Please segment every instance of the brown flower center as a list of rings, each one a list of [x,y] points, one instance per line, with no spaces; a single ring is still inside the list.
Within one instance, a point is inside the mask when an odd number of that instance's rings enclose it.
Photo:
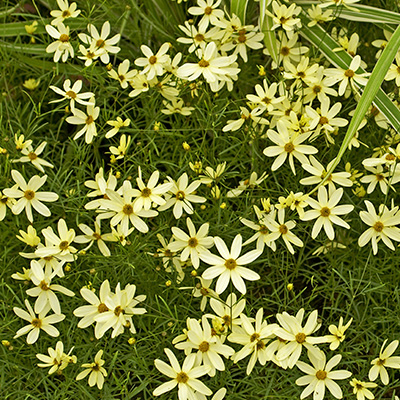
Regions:
[[[286,225],[284,224],[283,224],[279,226],[279,231],[283,236],[283,234],[287,234],[288,233],[288,229]]]
[[[373,229],[377,232],[382,232],[384,228],[384,224],[381,222],[380,221],[376,222],[373,226]]]
[[[28,155],[28,158],[32,161],[38,158],[38,157],[34,152],[30,152]]]
[[[195,35],[194,38],[195,41],[200,42],[204,41],[205,38],[204,35],[203,35],[199,33]]]
[[[204,9],[204,13],[205,15],[209,15],[211,14],[213,10],[212,7],[208,6]]]
[[[235,269],[237,265],[236,260],[235,260],[231,258],[232,259],[228,259],[225,261],[225,265],[227,269],[231,270]]]
[[[105,46],[105,41],[102,39],[98,39],[96,42],[96,47],[101,48]]]
[[[69,36],[66,34],[61,34],[59,38],[59,41],[63,43],[69,42]]]
[[[68,11],[70,10],[64,10],[62,13],[62,17],[65,18],[67,18],[71,16],[70,12]]]
[[[266,104],[267,105],[271,103],[271,99],[267,97],[264,97],[262,100],[262,102]]]
[[[300,70],[297,74],[298,77],[302,79],[304,79],[306,76],[305,72],[301,71]]]
[[[316,378],[320,380],[324,380],[327,376],[327,372],[322,370],[320,370],[316,372]]]
[[[245,35],[243,34],[244,35],[239,35],[238,40],[239,43],[245,43],[247,39]]]
[[[250,337],[250,342],[253,342],[259,339],[260,337],[259,333],[253,333]]]
[[[36,328],[41,328],[42,324],[42,321],[40,319],[36,318],[34,318],[33,320],[32,318],[31,324]]]
[[[145,187],[142,191],[142,197],[150,197],[151,193],[152,193],[151,190],[152,189],[150,189],[146,187],[146,189]]]
[[[319,122],[321,125],[328,124],[329,122],[328,118],[323,116],[321,116]]]
[[[118,317],[120,314],[124,314],[124,311],[121,306],[117,306],[114,310],[114,314]]]
[[[178,191],[176,194],[176,199],[178,200],[182,200],[180,201],[184,200],[185,196],[185,193],[182,191]]]
[[[153,55],[149,57],[149,64],[153,65],[157,63],[157,57]]]
[[[315,85],[313,88],[313,92],[316,94],[320,93],[322,91],[322,87],[318,85]]]
[[[290,142],[290,143],[285,144],[284,148],[285,152],[290,153],[294,150],[295,147],[294,147],[293,143]]]
[[[288,47],[284,46],[283,48],[282,46],[280,53],[284,56],[288,56],[290,53],[290,49]]]
[[[85,123],[88,125],[92,124],[94,121],[93,117],[91,115],[90,114],[86,119]]]
[[[187,383],[188,379],[189,381],[189,376],[184,372],[182,371],[177,374],[176,379],[178,383],[183,383],[183,384]]]
[[[353,78],[355,74],[353,70],[349,69],[345,71],[344,75],[349,78]]]
[[[100,303],[98,306],[98,308],[97,308],[99,313],[103,313],[104,312],[109,311],[109,309],[104,303]]]
[[[269,233],[269,232],[268,228],[264,225],[261,225],[259,230],[261,234],[265,235]]]
[[[24,193],[24,197],[28,200],[32,200],[35,196],[35,192],[31,190],[26,190]]]
[[[59,245],[60,250],[64,250],[68,249],[69,245],[69,242],[67,241],[61,241]]]
[[[231,317],[228,315],[224,315],[222,318],[223,322],[224,320],[223,324],[225,325],[229,325],[230,326],[232,321]]]
[[[301,344],[305,342],[306,338],[306,335],[303,333],[299,333],[297,334],[296,334],[295,338],[297,342]]]
[[[78,96],[77,95],[74,91],[70,90],[66,92],[66,96],[70,98],[74,99]]]
[[[210,65],[209,62],[203,59],[201,59],[198,63],[198,65],[202,68],[206,68]]]
[[[46,282],[45,281],[41,281],[39,285],[40,289],[45,291],[49,290],[49,288]]]
[[[131,204],[125,204],[122,209],[123,213],[127,215],[131,215],[133,212],[133,208]]]
[[[324,217],[329,217],[329,216],[331,213],[330,209],[327,207],[323,207],[320,211],[321,216]]]
[[[382,366],[385,365],[385,361],[387,360],[383,359],[378,359],[376,363],[378,366]]]
[[[95,232],[94,232],[92,236],[96,239],[94,240],[100,240],[101,239],[101,235]]]
[[[378,173],[377,175],[376,173],[376,177],[377,181],[381,181],[385,179],[384,175]]]
[[[261,350],[265,348],[265,343],[261,340],[259,340],[256,345],[256,349],[259,350]]]
[[[95,365],[91,367],[92,372],[93,371],[97,371],[96,372],[100,370],[100,365],[96,363]]]
[[[197,238],[193,237],[194,238],[190,238],[188,241],[189,248],[190,247],[195,248],[198,244],[198,242]]]
[[[199,346],[199,350],[204,353],[208,351],[210,347],[209,343],[206,341],[202,341],[204,342],[201,342]]]

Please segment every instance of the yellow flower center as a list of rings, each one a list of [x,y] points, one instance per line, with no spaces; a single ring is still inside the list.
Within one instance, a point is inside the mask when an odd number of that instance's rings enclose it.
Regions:
[[[329,217],[329,216],[331,213],[330,209],[327,207],[323,207],[320,211],[321,216],[324,217]]]
[[[198,244],[198,242],[197,238],[193,237],[194,238],[190,238],[188,241],[189,248],[190,247],[195,248]]]
[[[152,189],[150,189],[146,187],[146,189],[145,187],[142,191],[142,197],[150,197],[151,193],[152,193],[151,190]]]
[[[305,342],[306,340],[306,335],[303,333],[298,333],[295,337],[296,341],[301,344]]]
[[[205,15],[209,15],[211,14],[213,10],[212,7],[208,6],[204,9],[204,13]]]
[[[149,57],[149,64],[153,65],[157,63],[157,57],[153,55]]]
[[[24,197],[28,200],[32,200],[35,196],[35,192],[31,190],[26,190],[24,193]]]
[[[198,65],[202,68],[206,68],[210,65],[209,62],[203,59],[201,59],[198,63]]]
[[[66,34],[61,34],[59,38],[59,41],[63,43],[69,42],[69,36]]]
[[[353,70],[349,69],[345,71],[344,75],[349,78],[353,78],[355,74]]]
[[[199,350],[204,353],[208,351],[210,347],[209,343],[206,341],[202,341],[204,342],[201,342],[199,346]]]
[[[232,259],[228,259],[225,261],[225,265],[227,269],[231,270],[235,269],[237,265],[236,260],[235,260],[231,258]]]
[[[188,379],[189,381],[189,377],[185,372],[181,371],[183,372],[178,373],[176,379],[178,383],[183,383],[183,384],[187,383]]]
[[[323,117],[320,117],[319,123],[322,125],[330,123],[329,122],[329,121],[327,117],[321,116]]]
[[[133,209],[132,205],[128,204],[125,204],[122,209],[123,213],[127,215],[131,215],[133,213]]]
[[[377,232],[382,232],[384,228],[384,224],[381,222],[380,221],[376,222],[373,226],[373,229]]]
[[[96,42],[96,47],[101,48],[105,46],[105,41],[101,39],[98,39]]]
[[[42,321],[40,319],[36,318],[34,318],[33,320],[32,318],[31,324],[36,328],[41,328],[42,324]]]
[[[45,291],[49,290],[49,288],[46,282],[45,281],[41,281],[39,285],[40,289],[44,290]]]
[[[97,308],[99,313],[103,313],[104,312],[109,311],[109,309],[104,303],[100,303],[98,306],[98,308]]]
[[[71,90],[70,90],[66,92],[66,96],[70,98],[75,99],[77,96],[75,92]]]
[[[320,370],[316,372],[316,375],[317,379],[322,380],[324,380],[327,376],[327,372],[322,370]]]
[[[185,193],[182,191],[178,191],[176,194],[176,199],[178,200],[182,200],[180,201],[184,200],[185,196]]]
[[[34,152],[30,152],[28,155],[28,158],[32,161],[38,158],[38,157]]]
[[[285,152],[290,153],[294,150],[295,147],[294,147],[293,143],[290,142],[290,143],[285,144],[284,148]]]

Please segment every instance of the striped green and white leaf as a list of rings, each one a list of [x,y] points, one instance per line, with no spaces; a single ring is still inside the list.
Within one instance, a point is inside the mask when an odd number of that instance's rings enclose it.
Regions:
[[[275,33],[276,32],[272,30],[273,22],[272,18],[264,12],[269,8],[267,7],[268,0],[260,0],[259,5],[260,3],[260,11],[259,26],[262,33],[264,33],[264,43],[271,57],[276,64],[279,64],[278,60],[279,60],[278,48]]]
[[[243,25],[245,25],[246,13],[248,2],[250,0],[231,0],[231,13],[237,15],[235,16],[239,17]]]

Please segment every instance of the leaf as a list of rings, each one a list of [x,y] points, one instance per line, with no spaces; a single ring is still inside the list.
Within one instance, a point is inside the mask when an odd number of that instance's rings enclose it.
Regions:
[[[243,25],[245,25],[246,12],[247,6],[249,0],[231,0],[231,13],[236,15],[239,18]]]
[[[278,65],[279,61],[278,48],[275,33],[275,31],[271,29],[273,25],[273,21],[271,16],[265,14],[266,9],[267,11],[267,0],[260,0],[260,19],[259,24],[261,32],[264,33],[264,43],[270,55],[274,62]]]

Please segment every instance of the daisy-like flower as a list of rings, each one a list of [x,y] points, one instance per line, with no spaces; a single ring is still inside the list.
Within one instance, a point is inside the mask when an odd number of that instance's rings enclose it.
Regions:
[[[318,313],[316,309],[310,314],[303,328],[302,323],[304,315],[304,309],[300,309],[296,315],[297,316],[292,316],[285,312],[275,315],[281,327],[275,329],[274,334],[280,338],[287,341],[284,347],[283,347],[277,352],[276,357],[279,361],[287,360],[287,367],[292,368],[297,363],[304,346],[315,358],[321,358],[320,350],[313,345],[326,342],[324,337],[314,337],[310,336],[319,329],[321,325],[318,321]]]
[[[200,380],[196,379],[204,375],[209,371],[210,367],[205,365],[201,366],[195,366],[196,355],[192,353],[186,357],[181,368],[177,359],[172,351],[166,348],[164,350],[170,362],[171,366],[161,360],[157,359],[154,362],[156,368],[163,374],[172,379],[172,380],[164,383],[158,387],[153,392],[153,396],[158,396],[171,390],[178,386],[178,399],[181,400],[196,399],[195,391],[207,396],[212,395],[212,391],[203,383]]]
[[[46,240],[46,246],[38,248],[35,252],[36,256],[43,257],[55,256],[60,259],[69,262],[74,261],[75,258],[74,255],[77,251],[77,249],[70,245],[74,240],[75,236],[75,232],[73,228],[68,229],[67,225],[64,219],[60,219],[57,224],[57,228],[59,236],[55,234],[52,227],[47,227],[41,231]]]
[[[278,222],[275,221],[275,213],[269,218],[265,219],[266,224],[270,232],[267,236],[266,239],[267,242],[271,242],[276,241],[281,236],[286,246],[291,254],[295,252],[293,248],[292,243],[296,246],[303,247],[303,242],[294,234],[291,231],[296,225],[295,221],[291,220],[285,222],[285,209],[279,209],[277,215],[278,213]]]
[[[214,4],[214,0],[197,0],[197,6],[191,7],[187,11],[192,15],[203,15],[198,25],[200,31],[205,31],[210,23],[212,25],[217,25],[219,20],[223,19],[224,15],[224,11],[216,8],[220,5],[222,0],[216,0]]]
[[[63,90],[55,86],[48,86],[52,90],[63,97],[59,99],[48,102],[53,103],[61,102],[64,100],[70,100],[70,106],[72,113],[75,109],[75,102],[84,105],[94,105],[94,94],[91,92],[79,93],[82,88],[82,80],[78,80],[71,86],[71,81],[68,79],[64,81],[63,88],[65,89]],[[90,101],[86,101],[83,99],[91,99]]]
[[[107,375],[107,370],[102,366],[106,363],[102,358],[103,354],[103,350],[99,350],[95,356],[93,363],[85,363],[80,366],[86,369],[77,375],[76,380],[84,379],[88,374],[89,376],[88,383],[90,387],[97,385],[98,389],[103,389],[104,379]]]
[[[30,296],[37,297],[34,307],[35,313],[40,313],[49,305],[56,314],[61,314],[61,309],[59,301],[55,293],[53,292],[60,292],[68,296],[72,297],[76,294],[70,290],[60,285],[50,283],[55,274],[52,270],[48,269],[45,271],[40,263],[36,260],[32,260],[30,265],[31,267],[31,271],[30,278],[32,282],[37,287],[26,290],[26,293]]]
[[[146,75],[149,81],[153,79],[154,77],[163,75],[165,71],[165,66],[169,61],[170,57],[166,54],[170,47],[170,43],[166,42],[160,48],[156,54],[146,45],[142,45],[140,48],[145,57],[142,57],[135,60],[135,65],[145,68],[141,72],[141,74]]]
[[[78,56],[79,59],[85,60],[85,66],[88,67],[96,60],[102,55],[105,53],[105,50],[101,48],[97,48],[95,42],[92,42],[89,48],[85,48],[83,45],[79,45],[79,50],[82,55],[83,56]]]
[[[285,66],[286,71],[284,71],[283,75],[285,79],[294,79],[294,82],[292,84],[292,88],[297,87],[307,86],[311,86],[315,84],[317,80],[316,73],[320,66],[316,63],[309,67],[309,57],[303,57],[299,63],[295,67],[292,63],[288,61]]]
[[[320,183],[326,176],[327,172],[335,161],[335,158],[328,164],[326,168],[313,156],[311,155],[309,159],[311,164],[303,164],[301,167],[314,176],[312,176],[301,179],[299,183],[303,185],[316,185]],[[325,182],[324,185],[328,185],[329,190],[333,191],[336,189],[335,184],[337,184],[346,187],[350,187],[353,185],[353,181],[350,179],[351,173],[347,171],[341,172],[333,172]]]
[[[193,214],[194,210],[191,203],[202,203],[206,201],[204,197],[193,194],[200,185],[202,181],[198,180],[194,181],[188,185],[188,177],[186,173],[183,173],[176,182],[172,178],[168,177],[168,180],[172,183],[172,187],[167,195],[168,197],[166,203],[158,208],[159,211],[163,211],[168,209],[173,206],[173,213],[175,218],[178,219],[182,216],[184,210],[188,214]]]
[[[277,28],[281,28],[288,32],[292,32],[296,26],[301,26],[301,21],[297,16],[301,11],[301,7],[299,7],[293,3],[288,7],[285,5],[279,5],[278,1],[273,1],[272,4],[273,13],[266,9],[266,14],[272,17],[273,22],[273,26],[270,28],[273,30]]]
[[[56,193],[50,192],[38,192],[38,189],[43,186],[47,179],[47,175],[40,177],[36,175],[31,178],[27,184],[21,173],[15,170],[11,170],[12,179],[16,182],[17,186],[15,187],[3,190],[4,195],[18,200],[12,207],[12,212],[17,215],[21,213],[24,208],[28,219],[31,223],[33,222],[32,207],[39,213],[44,216],[47,217],[51,215],[50,210],[41,201],[50,202],[57,201],[59,197]]]
[[[81,235],[75,237],[74,241],[77,243],[88,243],[90,244],[83,250],[87,250],[96,242],[99,249],[103,256],[108,257],[112,254],[109,249],[105,243],[105,241],[117,242],[118,240],[113,233],[101,234],[101,230],[100,223],[94,221],[95,230],[91,229],[90,227],[85,224],[79,224],[78,226],[80,230],[85,234]]]
[[[312,366],[301,361],[297,361],[296,365],[301,371],[308,374],[296,380],[296,385],[303,386],[307,385],[301,394],[299,399],[304,399],[312,393],[314,393],[313,398],[315,400],[321,400],[324,399],[326,387],[336,399],[341,399],[343,396],[342,390],[335,380],[341,380],[349,378],[352,374],[352,373],[346,370],[340,370],[332,371],[332,369],[338,365],[342,357],[340,354],[333,356],[327,363],[325,353],[320,350],[317,350],[321,353],[319,357],[309,351],[308,356],[312,364]]]
[[[133,70],[129,71],[130,63],[129,59],[125,59],[122,63],[119,64],[118,68],[118,72],[113,69],[111,69],[108,73],[112,79],[114,79],[118,81],[123,89],[125,89],[128,87],[128,83],[138,74],[137,70]]]
[[[186,44],[191,45],[188,50],[189,54],[193,52],[199,47],[204,48],[207,43],[217,38],[220,31],[219,27],[214,27],[208,31],[204,30],[198,29],[192,24],[185,20],[185,25],[179,25],[178,27],[188,36],[187,38],[183,37],[178,38],[177,41],[178,42]]]
[[[219,297],[216,292],[212,289],[210,287],[213,281],[211,280],[204,279],[200,277],[195,277],[200,280],[194,287],[182,287],[179,289],[192,289],[192,297],[197,298],[201,297],[200,308],[200,309],[203,313],[205,309],[207,304],[207,299],[215,298],[219,298]]]
[[[128,127],[130,124],[131,120],[127,118],[124,122],[121,117],[117,116],[116,120],[112,120],[106,121],[107,124],[113,127],[112,129],[107,132],[106,133],[105,137],[108,139],[114,136],[118,133],[120,129],[124,127]]]
[[[181,256],[181,261],[184,262],[190,257],[194,268],[197,269],[200,263],[199,254],[206,251],[213,246],[214,242],[213,237],[209,236],[208,237],[209,223],[202,224],[197,232],[195,227],[190,218],[187,218],[186,221],[189,232],[189,235],[182,230],[176,227],[172,227],[171,229],[175,240],[168,245],[168,247],[171,251],[176,252],[182,251]]]
[[[391,239],[400,242],[400,229],[396,225],[400,224],[399,206],[397,206],[389,210],[386,205],[381,204],[379,207],[379,213],[377,214],[373,205],[370,201],[366,200],[364,201],[368,211],[361,211],[359,215],[362,221],[371,227],[363,232],[358,241],[358,245],[361,247],[365,246],[370,240],[371,242],[374,256],[378,251],[378,244],[381,239],[387,247],[394,251],[395,249]]]
[[[226,288],[231,280],[236,289],[242,294],[246,294],[246,287],[243,279],[254,281],[260,279],[260,276],[255,272],[243,266],[249,264],[261,255],[262,251],[260,250],[253,250],[241,256],[240,255],[242,248],[242,237],[239,233],[234,239],[231,246],[231,250],[229,251],[224,241],[219,237],[214,237],[214,242],[220,256],[215,255],[210,252],[199,254],[200,259],[211,266],[203,273],[202,277],[206,279],[211,279],[219,277],[216,284],[216,293],[221,294]]]
[[[391,176],[389,171],[384,172],[382,165],[379,165],[375,168],[366,166],[365,169],[373,174],[363,176],[360,180],[361,183],[367,183],[369,184],[367,188],[367,194],[372,193],[375,189],[378,182],[382,193],[386,195],[390,188],[395,190],[393,186],[389,183],[388,178]]]
[[[20,151],[23,155],[22,157],[16,160],[12,160],[12,162],[31,162],[33,166],[34,166],[43,173],[45,172],[43,166],[48,167],[53,169],[54,165],[38,156],[42,153],[48,142],[43,142],[37,147],[35,151],[32,146],[25,147]]]
[[[334,240],[335,234],[333,224],[341,226],[350,230],[350,226],[342,219],[337,216],[347,214],[354,209],[354,205],[337,205],[341,199],[344,190],[340,188],[331,193],[329,198],[326,188],[322,186],[318,190],[318,201],[310,197],[305,201],[314,209],[312,210],[306,211],[302,218],[303,221],[307,221],[317,219],[313,227],[311,237],[315,239],[323,227],[326,234],[330,240]]]
[[[389,382],[389,376],[386,368],[400,369],[400,356],[395,356],[391,357],[396,350],[400,342],[397,340],[392,341],[384,350],[387,340],[387,338],[383,344],[379,353],[379,357],[371,361],[372,366],[369,372],[369,376],[368,376],[371,381],[375,381],[379,375],[382,382],[386,386]]]
[[[88,144],[92,143],[95,136],[97,136],[97,130],[96,126],[95,121],[98,117],[100,112],[100,107],[94,107],[95,101],[93,96],[89,100],[90,105],[87,105],[87,109],[86,113],[80,110],[75,108],[71,110],[74,115],[66,118],[66,122],[74,125],[84,125],[82,129],[77,132],[73,138],[75,140],[85,134],[85,142]]]
[[[95,176],[95,180],[89,180],[84,182],[85,186],[94,190],[86,195],[89,197],[96,197],[100,196],[103,198],[107,198],[106,191],[107,189],[111,190],[115,190],[117,185],[117,179],[115,175],[114,176],[111,169],[107,181],[104,177],[104,171],[102,167],[98,171]],[[86,204],[85,207],[87,209],[95,209],[100,207],[100,199],[95,199]]]
[[[311,103],[316,97],[321,103],[324,98],[327,98],[328,95],[337,97],[338,95],[337,91],[331,88],[335,83],[335,80],[332,78],[328,78],[324,77],[324,73],[325,69],[323,66],[320,66],[317,71],[315,75],[316,81],[309,86],[305,88],[300,88],[298,94],[303,95],[303,103]]]
[[[51,25],[56,26],[60,23],[64,22],[65,19],[70,18],[75,18],[80,14],[81,10],[77,10],[77,5],[75,2],[70,4],[69,6],[68,0],[57,0],[58,8],[59,6],[60,10],[54,10],[50,11],[50,15],[55,18],[55,19],[51,21]]]
[[[243,348],[236,353],[232,357],[234,364],[251,354],[252,354],[246,369],[246,374],[249,375],[252,371],[257,360],[258,360],[261,365],[264,365],[268,359],[268,354],[266,351],[266,344],[270,338],[275,337],[274,330],[279,326],[276,324],[267,324],[267,322],[263,320],[263,310],[261,307],[256,314],[255,327],[252,324],[249,318],[243,314],[240,315],[241,324],[242,328],[235,328],[233,332],[228,336],[228,340],[231,342],[243,345]]]
[[[350,90],[350,87],[357,91],[356,83],[364,87],[368,81],[367,76],[371,75],[365,72],[363,73],[357,73],[357,71],[360,67],[361,61],[361,57],[358,55],[356,55],[351,62],[348,69],[336,68],[329,68],[325,70],[325,76],[335,79],[336,83],[340,82],[338,93],[340,97],[345,94],[347,89]]]
[[[59,332],[58,329],[51,325],[61,321],[65,319],[65,315],[61,314],[53,314],[47,317],[46,315],[50,309],[50,305],[46,306],[38,316],[35,314],[28,300],[25,300],[25,305],[28,311],[28,312],[18,307],[13,308],[14,313],[21,318],[29,322],[29,325],[22,328],[17,331],[14,339],[26,334],[28,334],[27,339],[27,344],[32,344],[36,342],[39,336],[41,328],[49,335],[53,337],[59,336]]]
[[[101,33],[99,33],[94,25],[90,24],[86,27],[90,35],[82,33],[78,34],[79,39],[86,44],[90,44],[94,43],[96,49],[100,49],[104,52],[100,55],[100,59],[104,64],[108,64],[110,61],[109,53],[114,54],[118,53],[120,51],[120,47],[114,46],[119,42],[120,38],[120,34],[116,34],[111,38],[107,39],[110,34],[111,29],[109,21],[105,21],[102,26]]]
[[[332,335],[325,335],[325,338],[328,343],[330,343],[330,350],[336,350],[343,341],[344,341],[345,337],[345,332],[353,321],[353,318],[350,319],[347,324],[343,325],[343,317],[340,317],[339,323],[338,326],[333,325],[333,324],[328,327],[329,331]]]
[[[183,99],[178,98],[175,98],[171,99],[171,103],[163,99],[163,103],[166,108],[161,110],[162,113],[167,115],[176,114],[180,114],[184,116],[189,116],[195,108],[193,107],[189,107],[185,106]]]
[[[318,151],[314,146],[301,144],[308,139],[312,132],[298,134],[294,132],[289,132],[287,125],[284,121],[278,120],[277,125],[278,133],[273,130],[268,130],[267,135],[270,140],[276,144],[276,146],[270,146],[264,149],[263,153],[268,157],[277,157],[274,161],[271,167],[272,172],[276,170],[283,165],[287,158],[289,158],[289,164],[295,176],[296,172],[294,164],[294,158],[298,159],[303,164],[309,164],[309,160],[305,154],[316,154]]]
[[[365,400],[365,397],[366,398],[370,400],[374,399],[375,397],[372,392],[367,389],[377,387],[377,384],[376,384],[372,382],[364,382],[359,380],[355,378],[353,378],[350,382],[350,384],[353,388],[353,394],[357,394],[357,400]]]
[[[257,32],[254,30],[254,26],[250,25],[251,26],[244,27],[238,31],[238,36],[233,39],[237,44],[229,43],[227,44],[228,46],[221,49],[226,50],[232,46],[235,48],[233,54],[239,54],[242,58],[244,62],[248,61],[247,51],[247,47],[255,50],[263,48],[263,44],[261,42],[265,35],[261,32]]]
[[[36,231],[32,225],[27,226],[27,232],[22,231],[24,230],[19,230],[19,232],[20,236],[16,235],[17,239],[18,239],[23,242],[32,247],[36,247],[40,243],[40,239],[37,235]]]
[[[311,5],[311,7],[307,11],[309,15],[312,20],[308,25],[310,27],[317,25],[319,23],[321,23],[329,21],[336,19],[334,18],[336,17],[332,16],[333,10],[327,10],[323,11],[320,6],[321,5]]]
[[[178,343],[174,346],[178,349],[184,350],[186,355],[191,353],[192,350],[198,350],[196,354],[196,364],[199,365],[203,364],[209,366],[210,368],[208,372],[209,376],[215,376],[216,370],[221,371],[225,371],[225,365],[221,354],[227,358],[233,355],[236,352],[229,346],[222,344],[221,339],[217,336],[213,334],[211,327],[205,315],[202,318],[202,328],[196,319],[189,319],[188,324],[189,329],[186,334],[187,336],[187,341]]]
[[[268,125],[270,122],[266,119],[259,116],[264,112],[263,108],[257,107],[250,111],[244,107],[240,107],[241,113],[240,119],[236,120],[228,120],[226,125],[222,128],[222,132],[235,131],[240,129],[246,121],[251,120],[253,121],[253,127],[259,124],[264,125]]]
[[[75,355],[71,356],[70,355],[73,349],[72,347],[68,354],[64,353],[64,346],[62,342],[58,341],[56,345],[55,349],[48,347],[48,356],[43,354],[36,354],[36,356],[42,363],[36,364],[42,368],[46,368],[50,367],[48,374],[52,374],[56,372],[60,372],[66,368],[70,363],[77,363],[77,358]]]
[[[74,315],[82,319],[79,321],[77,326],[82,329],[86,328],[94,323],[95,323],[95,317],[99,314],[110,310],[105,303],[106,299],[113,294],[110,289],[110,285],[108,280],[104,280],[100,287],[99,293],[99,297],[91,290],[84,286],[80,291],[81,296],[91,305],[80,306],[73,311]],[[99,331],[102,324],[96,323],[95,330],[95,337],[98,338],[100,337]]]
[[[0,191],[0,221],[1,221],[5,218],[7,209],[7,207],[11,209],[11,211],[13,206],[16,202],[16,200],[15,199],[4,194]],[[14,185],[13,189],[17,189],[17,185]]]
[[[255,87],[256,95],[249,94],[246,96],[249,101],[258,105],[258,109],[264,111],[271,112],[275,109],[274,105],[278,104],[284,100],[285,96],[275,97],[276,92],[278,87],[276,82],[272,83],[268,88],[268,82],[264,79],[263,83],[263,87],[258,84]]]
[[[123,159],[126,155],[131,141],[131,137],[129,135],[128,137],[125,134],[121,135],[120,140],[118,147],[112,146],[108,147],[113,156],[110,157],[116,156],[114,160]]]
[[[244,191],[248,189],[252,189],[261,184],[268,176],[266,172],[263,172],[258,178],[258,176],[257,172],[253,171],[248,179],[245,179],[239,182],[239,186],[236,188],[229,191],[228,190],[227,197],[229,198],[236,197],[243,193]]]
[[[74,57],[74,50],[70,42],[70,37],[69,26],[66,27],[62,22],[57,25],[57,29],[50,25],[46,25],[45,28],[48,34],[52,37],[57,40],[46,47],[46,53],[55,53],[53,58],[54,62],[58,62],[61,57],[62,62],[66,62],[69,56]]]

